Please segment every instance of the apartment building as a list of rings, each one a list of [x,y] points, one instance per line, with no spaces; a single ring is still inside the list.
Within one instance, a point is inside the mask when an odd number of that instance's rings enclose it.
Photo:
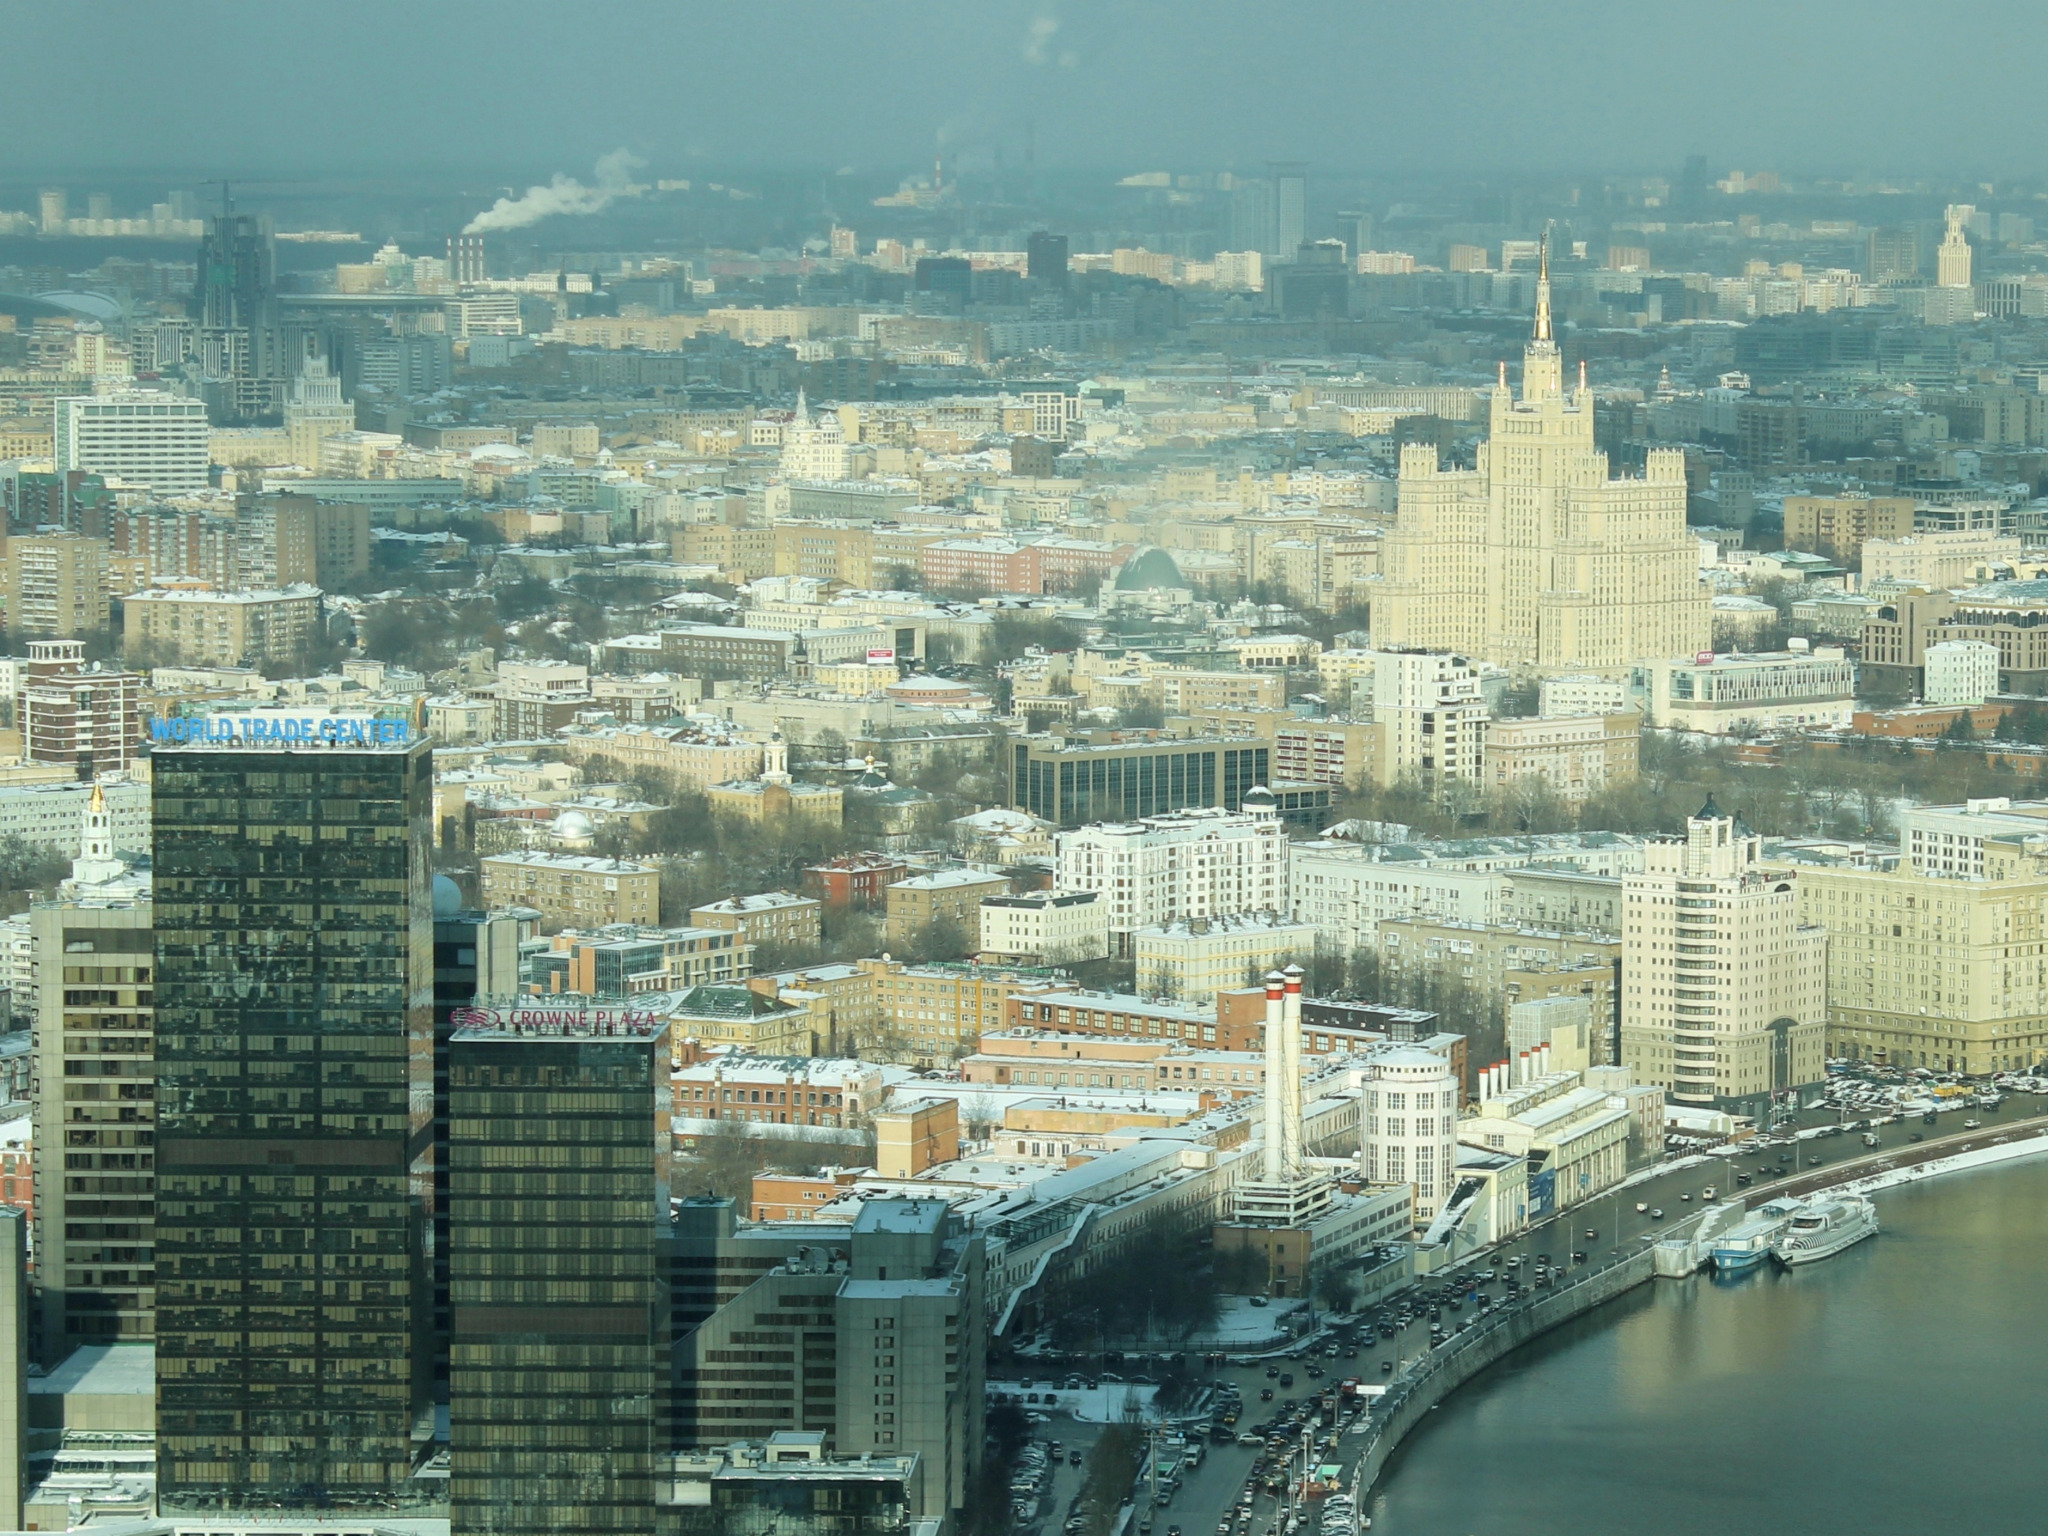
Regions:
[[[980,956],[1034,965],[1062,965],[1100,958],[1108,955],[1107,903],[1099,892],[1087,891],[1059,893],[1042,891],[984,897],[980,904]]]
[[[982,1033],[1002,1026],[1011,997],[1047,987],[1054,973],[1018,967],[945,962],[917,965],[886,959],[858,962],[874,976],[882,1042],[889,1054],[925,1065],[942,1064],[972,1048]]]
[[[1410,780],[1435,791],[1457,781],[1480,782],[1483,772],[1488,710],[1478,669],[1461,656],[1423,651],[1382,651],[1375,653],[1373,721],[1380,731],[1379,751],[1375,766],[1382,786]]]
[[[814,898],[777,891],[733,897],[691,909],[691,922],[698,927],[720,929],[737,934],[743,943],[757,946],[772,945],[784,948],[818,943],[822,937],[822,903]]]
[[[317,588],[301,585],[281,589],[226,592],[152,590],[131,595],[124,600],[124,651],[131,656],[144,652],[157,661],[200,666],[257,666],[296,659],[319,631],[322,620],[322,595]]]
[[[499,740],[532,741],[547,739],[574,720],[578,712],[594,707],[588,668],[580,664],[555,661],[507,662],[498,667],[494,692],[496,733]]]
[[[2040,856],[2038,839],[2048,830],[2048,803],[1987,799],[1956,806],[1918,807],[1905,814],[1900,859],[1802,868],[1797,879],[1803,919],[1827,930],[1827,1052],[1899,1067],[1978,1073],[2034,1067],[2048,1058],[2048,973],[2041,958],[2048,941],[2048,860]]]
[[[15,535],[5,542],[5,621],[8,631],[17,636],[76,637],[108,629],[110,611],[109,552],[106,540],[73,533]]]
[[[1621,1060],[1639,1083],[1663,1087],[1676,1102],[1700,1105],[1765,1104],[1772,1095],[1818,1082],[1824,1077],[1823,1037],[1828,1011],[1828,935],[1802,915],[1797,875],[1762,865],[1762,840],[1719,812],[1711,798],[1689,822],[1684,837],[1654,839],[1646,846],[1644,872],[1625,877]]]
[[[480,861],[483,905],[488,908],[527,906],[539,911],[550,927],[597,927],[618,923],[650,925],[659,919],[659,870],[651,864],[573,854],[531,851],[488,856]]]
[[[1213,1001],[1220,992],[1248,986],[1274,969],[1313,958],[1316,942],[1314,925],[1294,922],[1282,913],[1267,911],[1179,919],[1138,929],[1131,939],[1137,989],[1141,994],[1170,997],[1196,1004]]]
[[[623,725],[566,731],[559,737],[564,757],[579,764],[593,757],[604,757],[634,772],[646,771],[666,775],[682,787],[702,792],[715,784],[752,779],[761,772],[764,751],[759,743],[712,732],[695,725]]]
[[[19,664],[14,718],[21,735],[21,754],[26,761],[64,765],[75,769],[81,780],[129,769],[140,751],[141,727],[138,699],[143,680],[139,675],[96,663],[88,667],[83,658],[83,642],[75,640],[31,640],[28,657]]]
[[[887,945],[896,952],[917,950],[936,924],[954,925],[964,937],[964,950],[970,954],[980,949],[980,904],[984,897],[1008,893],[1009,877],[961,867],[908,877],[891,883],[885,891]]]
[[[1271,794],[1246,795],[1239,811],[1202,807],[1079,828],[1057,836],[1057,887],[1061,892],[1094,891],[1103,898],[1113,952],[1127,954],[1135,931],[1181,919],[1283,910],[1287,907],[1289,844]]]
[[[1783,502],[1784,547],[1823,554],[1848,568],[1860,568],[1867,540],[1899,540],[1913,534],[1915,503],[1911,497],[1841,496],[1787,496]]]
[[[1641,719],[1634,712],[1600,716],[1493,720],[1486,725],[1483,782],[1500,794],[1537,785],[1567,804],[1576,806],[1602,791],[1635,779],[1638,768]]]

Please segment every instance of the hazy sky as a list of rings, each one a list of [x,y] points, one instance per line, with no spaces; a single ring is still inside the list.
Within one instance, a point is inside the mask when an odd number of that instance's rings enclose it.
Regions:
[[[513,179],[589,171],[598,156],[624,147],[657,175],[776,163],[894,168],[928,160],[937,136],[1021,158],[1028,123],[1041,166],[1195,170],[1297,157],[1329,170],[1671,170],[1692,150],[1725,167],[2032,175],[2048,161],[2048,9],[2037,0],[1691,0],[1400,0],[1056,0],[1011,5],[968,0],[700,3],[689,0],[263,0],[0,0],[10,70],[7,162],[24,178],[71,169],[306,174],[455,170]]]

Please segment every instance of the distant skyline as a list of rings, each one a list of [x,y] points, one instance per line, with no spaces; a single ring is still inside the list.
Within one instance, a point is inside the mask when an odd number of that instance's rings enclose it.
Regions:
[[[341,10],[286,3],[26,0],[6,7],[10,55],[20,62],[8,157],[14,177],[187,171],[201,174],[490,177],[520,190],[624,149],[657,177],[753,167],[846,165],[867,173],[927,166],[937,144],[1019,166],[1031,142],[1040,168],[1191,171],[1300,158],[1324,175],[1673,173],[1691,152],[1713,165],[1806,174],[2048,178],[2048,101],[2038,89],[2048,37],[2040,6],[1995,0],[1946,5],[1742,0],[1691,8],[1602,0],[1535,5],[1318,0],[1266,7],[1198,0],[1064,0],[1001,6],[927,0],[877,5],[526,0],[365,0]]]

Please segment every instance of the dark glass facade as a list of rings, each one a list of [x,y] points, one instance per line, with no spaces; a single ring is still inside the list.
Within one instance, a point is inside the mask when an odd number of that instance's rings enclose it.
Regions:
[[[1016,742],[1012,747],[1011,800],[1015,807],[1063,828],[1105,821],[1128,821],[1192,807],[1220,806],[1236,812],[1249,789],[1270,784],[1270,747],[1250,743],[1229,745],[1175,740],[1090,746],[1053,737]]]
[[[460,1027],[450,1041],[450,1510],[455,1533],[652,1533],[669,1364],[669,1307],[661,1275],[670,1246],[668,1044],[666,1028],[598,1035]]]
[[[154,760],[158,1113],[156,1265],[159,1502],[166,1511],[258,1506],[402,1509],[432,1502],[412,1473],[429,1448],[431,1374],[424,1236],[432,1221],[433,959],[430,894],[431,758],[425,743],[380,748],[160,749]]]

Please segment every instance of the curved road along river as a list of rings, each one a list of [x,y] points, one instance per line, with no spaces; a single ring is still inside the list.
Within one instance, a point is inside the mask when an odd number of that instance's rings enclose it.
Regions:
[[[1876,1196],[1884,1232],[1835,1259],[1790,1273],[1767,1268],[1737,1280],[1658,1281],[1541,1339],[1465,1385],[1404,1446],[1369,1506],[1375,1536],[1725,1536],[1732,1530],[1795,1530],[1803,1536],[2039,1530],[2043,1517],[2036,1473],[2048,1448],[2048,1420],[2040,1412],[2040,1303],[2048,1260],[2048,1159],[1936,1178]]]

